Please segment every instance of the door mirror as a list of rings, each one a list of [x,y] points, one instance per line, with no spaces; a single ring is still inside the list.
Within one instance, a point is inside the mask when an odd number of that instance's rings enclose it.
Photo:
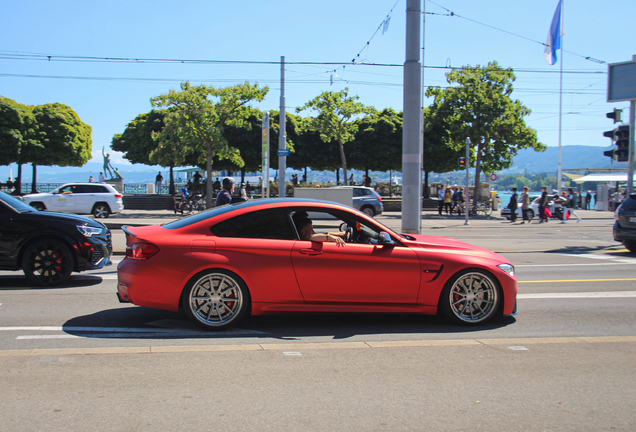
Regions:
[[[379,233],[378,242],[378,244],[385,245],[395,245],[394,241],[388,233],[383,231]]]

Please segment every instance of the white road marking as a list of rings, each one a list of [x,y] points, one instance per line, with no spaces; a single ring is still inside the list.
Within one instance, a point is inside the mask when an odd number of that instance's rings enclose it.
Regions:
[[[597,298],[636,298],[636,291],[609,291],[607,292],[584,292],[562,293],[532,293],[518,294],[516,299],[552,299],[575,298],[584,298],[588,299]]]

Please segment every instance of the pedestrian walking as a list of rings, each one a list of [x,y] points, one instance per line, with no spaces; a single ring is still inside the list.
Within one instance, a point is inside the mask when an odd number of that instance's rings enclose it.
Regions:
[[[441,215],[442,215],[442,211],[444,207],[444,202],[445,192],[443,188],[439,188],[438,191],[438,214]]]
[[[581,222],[581,218],[574,212],[574,208],[576,204],[575,195],[572,188],[568,188],[567,194],[564,201],[563,206],[564,207],[562,223],[564,224],[570,215],[574,215],[577,219],[577,223]]]
[[[523,220],[522,220],[521,224],[525,224],[526,220],[530,223],[532,219],[532,218],[528,216],[528,211],[530,207],[530,198],[528,192],[528,187],[524,185],[523,189],[523,193],[521,194],[522,210],[522,216]]]
[[[510,190],[512,191],[512,195],[509,202],[508,207],[510,210],[511,223],[515,222],[517,217],[516,212],[516,211],[518,207],[518,201],[517,188],[514,187]]]
[[[546,212],[546,210],[548,207],[549,200],[546,186],[542,186],[540,189],[541,193],[541,196],[538,202],[539,219],[539,223],[548,222],[548,218]]]

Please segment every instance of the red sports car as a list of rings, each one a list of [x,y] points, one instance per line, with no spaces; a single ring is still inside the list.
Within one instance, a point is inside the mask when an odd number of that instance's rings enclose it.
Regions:
[[[497,316],[515,314],[517,287],[513,265],[506,259],[490,251],[450,238],[425,235],[398,234],[360,212],[344,205],[321,201],[294,199],[267,199],[220,206],[183,219],[160,225],[123,228],[127,238],[126,258],[118,264],[118,296],[121,302],[129,302],[141,306],[175,311],[182,307],[192,321],[207,329],[222,329],[236,324],[248,314],[257,315],[285,313],[379,313],[383,312],[433,314],[442,313],[455,322],[466,324],[480,324]],[[325,234],[314,234],[314,230],[329,232]]]

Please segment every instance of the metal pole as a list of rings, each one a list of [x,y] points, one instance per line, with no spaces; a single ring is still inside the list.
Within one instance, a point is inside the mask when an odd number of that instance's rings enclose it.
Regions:
[[[635,130],[636,123],[635,119],[636,113],[636,101],[632,100],[630,102],[630,114],[629,123],[630,127],[629,146],[629,158],[628,167],[627,186],[628,194],[631,195],[634,191],[633,183],[634,181],[634,172],[636,167],[635,142]],[[636,61],[636,55],[632,55],[632,60]]]
[[[558,159],[557,182],[557,189],[559,196],[561,195],[562,173],[562,102],[563,64],[564,60],[563,55],[563,36],[560,34],[560,48],[561,53],[560,70],[560,81],[559,104],[559,119],[558,126],[559,124],[558,139]],[[563,18],[564,10],[564,0],[561,4],[561,13],[560,17],[561,21],[560,33],[561,33],[563,33],[563,28],[564,16]]]
[[[466,190],[465,197],[465,225],[469,225],[470,198],[469,189],[469,178],[470,156],[470,144],[471,142],[468,136],[465,141],[466,147],[466,174],[465,185],[466,183],[465,192]]]
[[[280,108],[279,123],[280,127],[279,136],[278,149],[285,151],[286,149],[286,123],[285,100],[285,57],[281,55],[281,85]],[[285,198],[286,194],[286,155],[279,155],[279,197]]]
[[[269,155],[269,122],[270,124],[269,116],[269,112],[265,112],[263,115],[262,126],[262,177],[261,198],[269,198]]]
[[[422,164],[421,96],[420,90],[421,74],[420,49],[420,17],[421,11],[420,0],[407,0],[406,17],[406,54],[404,66],[403,111],[403,149],[402,170],[403,174],[402,207],[402,232],[416,234],[420,232],[422,207],[421,198],[422,180],[421,182]]]

